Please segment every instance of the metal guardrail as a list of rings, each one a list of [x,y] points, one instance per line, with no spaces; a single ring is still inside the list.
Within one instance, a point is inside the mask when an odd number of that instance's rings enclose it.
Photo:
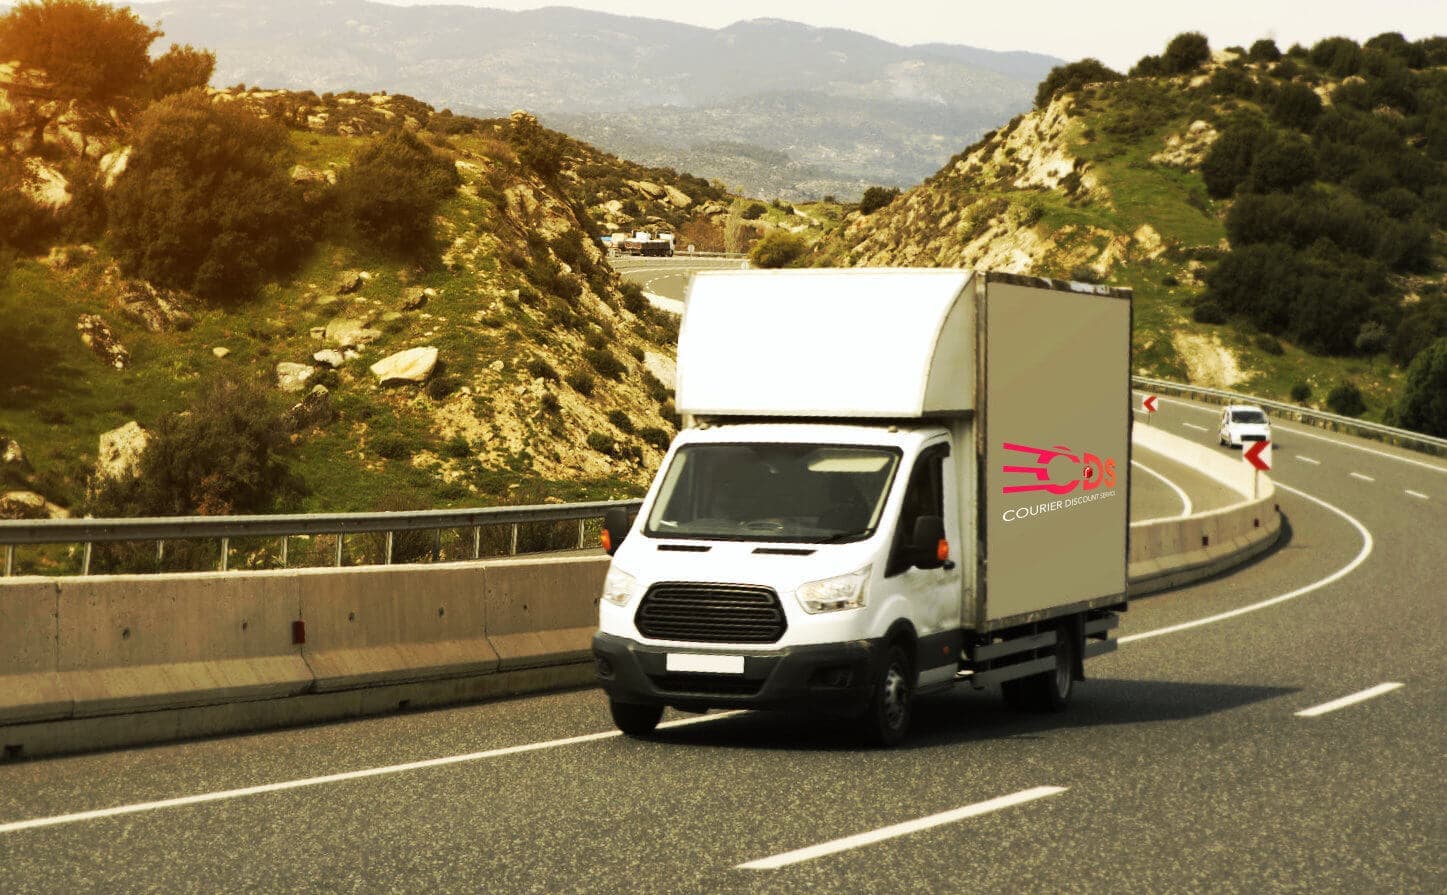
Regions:
[[[1235,392],[1132,375],[1132,385],[1179,396],[1201,399],[1220,404],[1249,403],[1271,410],[1278,416],[1332,431],[1350,432],[1399,446],[1413,447],[1426,453],[1440,456],[1447,455],[1447,439],[1437,437],[1340,415]]]
[[[93,543],[156,541],[158,562],[163,556],[166,540],[220,539],[219,571],[227,571],[230,538],[280,537],[280,563],[287,566],[288,540],[295,536],[328,535],[337,537],[334,565],[341,567],[347,535],[367,533],[385,533],[384,564],[392,564],[394,532],[432,530],[438,545],[444,530],[471,529],[473,560],[481,557],[481,530],[485,527],[505,525],[510,526],[510,554],[517,554],[519,525],[529,523],[578,521],[578,548],[584,547],[586,522],[603,517],[609,509],[622,508],[634,513],[642,500],[631,500],[530,506],[396,512],[91,519],[0,520],[0,546],[4,546],[4,577],[13,574],[15,546],[84,543],[81,575],[89,574]]]

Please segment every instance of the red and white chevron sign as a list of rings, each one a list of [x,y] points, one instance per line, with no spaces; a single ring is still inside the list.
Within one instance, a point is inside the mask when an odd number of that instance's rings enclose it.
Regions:
[[[1156,413],[1158,408],[1157,405],[1158,397],[1155,395],[1147,395],[1143,400],[1142,406],[1145,412],[1150,413]]]

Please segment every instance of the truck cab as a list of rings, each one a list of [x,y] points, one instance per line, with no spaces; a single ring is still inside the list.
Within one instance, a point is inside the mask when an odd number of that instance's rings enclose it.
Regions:
[[[677,399],[687,424],[670,447],[635,519],[609,517],[604,544],[614,556],[603,590],[593,654],[618,727],[638,736],[653,730],[665,705],[695,712],[720,707],[800,711],[856,718],[869,739],[890,746],[906,736],[913,697],[959,683],[1003,685],[1012,702],[1044,709],[1064,706],[1086,656],[1114,645],[1108,634],[1124,601],[1124,482],[1129,443],[1110,438],[1111,459],[1059,445],[1019,458],[1010,439],[991,451],[983,412],[990,348],[980,328],[990,309],[984,278],[961,270],[701,273],[691,288],[680,338]],[[1089,568],[1043,576],[1008,542],[1054,521],[1087,532],[1107,522],[1106,537],[1090,536]],[[1083,434],[1124,433],[1129,422],[1128,358],[1105,365],[1120,399],[1102,425],[1085,424]],[[999,603],[991,611],[986,563],[996,529],[1001,552]],[[1032,492],[1092,497],[1044,519]],[[1022,481],[1029,497],[989,500],[988,489],[1015,494],[999,477]],[[1128,353],[1128,301],[1124,336],[1104,348]],[[776,326],[762,333],[757,321],[769,317]],[[1043,580],[1058,592],[1037,593]]]

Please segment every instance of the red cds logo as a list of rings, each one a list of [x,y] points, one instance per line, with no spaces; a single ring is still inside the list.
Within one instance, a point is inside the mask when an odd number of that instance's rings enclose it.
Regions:
[[[1035,477],[1035,481],[1027,484],[1006,485],[1001,489],[1004,494],[1044,491],[1056,495],[1068,494],[1080,486],[1083,491],[1091,491],[1103,485],[1112,489],[1116,483],[1115,459],[1109,458],[1104,460],[1090,453],[1077,454],[1064,445],[1057,445],[1052,448],[1038,448],[1006,442],[1003,449],[1033,456],[1036,465],[1003,465],[1003,473]],[[1057,464],[1052,471],[1051,463],[1062,459],[1069,462]]]

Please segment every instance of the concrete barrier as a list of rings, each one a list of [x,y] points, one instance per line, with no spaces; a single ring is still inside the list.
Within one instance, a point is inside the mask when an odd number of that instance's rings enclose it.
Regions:
[[[422,567],[375,567],[346,570],[319,569],[296,572],[293,577],[299,590],[306,640],[302,653],[315,678],[315,690],[321,692],[392,683],[484,674],[499,670],[499,656],[487,639],[485,605],[486,567],[478,563]]]
[[[522,559],[486,563],[487,636],[499,655],[501,669],[590,661],[591,638],[597,626],[597,605],[609,564],[608,556],[572,556],[561,559]]]
[[[0,725],[70,716],[74,702],[57,674],[59,650],[58,613],[59,588],[53,580],[30,580],[0,587]]]
[[[1244,500],[1233,505],[1179,519],[1163,519],[1131,524],[1128,593],[1133,597],[1175,587],[1225,572],[1268,550],[1281,535],[1281,517],[1275,502],[1275,487],[1267,474],[1259,475],[1243,461],[1223,456],[1213,449],[1148,426],[1136,425],[1133,429],[1133,444],[1145,447],[1195,469],[1240,493]]]
[[[310,689],[313,677],[292,639],[292,623],[301,617],[295,575],[229,576],[214,574],[121,576],[64,579],[59,582],[58,619],[58,669],[60,681],[74,701],[74,716],[100,715],[291,695]]]

